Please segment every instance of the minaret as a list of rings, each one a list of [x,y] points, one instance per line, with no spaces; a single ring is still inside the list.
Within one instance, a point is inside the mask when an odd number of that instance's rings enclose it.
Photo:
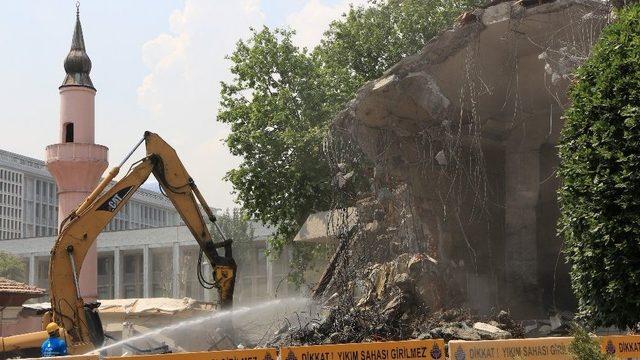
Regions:
[[[90,194],[108,165],[108,147],[94,144],[94,100],[96,91],[90,78],[91,62],[86,52],[79,15],[79,8],[77,8],[75,28],[70,51],[63,63],[66,75],[62,84],[59,88],[60,104],[59,143],[46,146],[46,163],[49,171],[55,179],[58,190],[58,223],[61,224],[63,219],[68,215]],[[97,299],[97,252],[95,243],[88,253],[82,266],[80,277],[80,292],[86,302]]]

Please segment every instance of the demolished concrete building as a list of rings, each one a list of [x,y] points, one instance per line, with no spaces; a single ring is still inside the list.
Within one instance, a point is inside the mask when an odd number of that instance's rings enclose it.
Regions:
[[[399,62],[378,79],[365,84],[350,103],[334,120],[333,130],[356,144],[375,168],[372,183],[377,209],[372,216],[359,215],[363,231],[371,234],[363,251],[371,252],[371,242],[388,249],[398,245],[379,236],[381,232],[396,231],[411,218],[412,244],[406,242],[393,252],[425,253],[447,269],[447,282],[462,293],[463,305],[484,314],[494,309],[508,309],[517,318],[544,316],[548,310],[572,309],[574,305],[567,268],[561,252],[562,240],[555,234],[559,211],[556,194],[559,183],[555,170],[559,162],[556,148],[563,123],[562,114],[568,103],[567,92],[573,69],[586,59],[601,30],[610,21],[610,10],[603,2],[582,0],[526,1],[504,2],[463,14],[454,28],[444,32],[426,44],[422,51]],[[404,208],[394,210],[382,198],[392,196],[404,198]],[[387,225],[381,230],[377,225],[386,217]],[[402,216],[389,220],[394,211]],[[381,263],[390,259],[370,259]]]

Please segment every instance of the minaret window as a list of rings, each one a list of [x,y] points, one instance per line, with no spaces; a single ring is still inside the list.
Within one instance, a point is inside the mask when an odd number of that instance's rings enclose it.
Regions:
[[[67,143],[73,143],[74,141],[74,123],[65,123],[64,126],[64,141]]]

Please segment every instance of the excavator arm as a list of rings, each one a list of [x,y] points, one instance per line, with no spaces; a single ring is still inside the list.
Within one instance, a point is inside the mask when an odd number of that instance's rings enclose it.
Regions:
[[[215,222],[215,217],[174,150],[157,134],[146,132],[144,137],[147,153],[146,157],[133,165],[129,172],[109,189],[104,191],[119,171],[121,165],[111,170],[109,174],[77,209],[62,223],[59,235],[51,252],[49,275],[50,282],[51,320],[57,322],[65,331],[70,353],[80,354],[100,346],[103,339],[102,328],[95,305],[84,303],[79,291],[78,278],[87,252],[103,229],[125,205],[152,172],[156,176],[162,190],[171,201],[194,237],[213,269],[213,286],[218,289],[221,309],[232,307],[235,280],[236,264],[232,256],[231,241],[226,239]],[[208,218],[220,233],[223,241],[215,243],[202,214],[201,209],[205,212]],[[224,255],[217,253],[220,248],[224,249]]]
[[[232,255],[232,240],[227,240],[218,225],[215,217],[193,180],[189,175],[174,150],[156,134],[145,132],[145,140],[148,157],[156,157],[156,162],[153,168],[153,172],[163,191],[171,201],[198,243],[203,253],[209,261],[213,269],[213,286],[219,290],[220,309],[228,309],[232,307],[235,282],[236,263]],[[223,241],[214,243],[212,237],[199,209],[199,204]],[[217,249],[224,248],[223,256],[219,255]]]

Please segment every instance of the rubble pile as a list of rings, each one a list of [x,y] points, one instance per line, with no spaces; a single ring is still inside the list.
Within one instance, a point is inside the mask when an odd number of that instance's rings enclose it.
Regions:
[[[425,239],[420,239],[413,231],[416,219],[412,215],[412,202],[407,200],[407,187],[402,184],[378,185],[378,195],[365,198],[358,203],[358,223],[341,242],[330,266],[330,275],[317,298],[322,310],[308,322],[288,322],[273,334],[267,336],[261,346],[292,345],[304,345],[440,338],[446,340],[488,340],[563,335],[569,333],[571,314],[556,314],[545,320],[516,322],[507,311],[496,312],[490,316],[477,316],[465,307],[465,294],[455,275],[462,270],[455,262],[441,260]]]
[[[286,344],[291,345],[362,342],[439,338],[447,340],[458,339],[466,340],[499,339],[523,337],[524,329],[510,317],[509,313],[503,311],[493,317],[485,319],[471,315],[470,311],[458,309],[434,312],[433,309],[440,309],[444,300],[449,301],[455,297],[447,298],[442,296],[446,288],[442,282],[443,277],[438,272],[437,261],[425,255],[404,253],[388,263],[373,264],[364,270],[363,274],[350,280],[342,291],[335,292],[324,301],[324,310],[318,318],[304,325],[287,324],[280,329],[266,345]]]
[[[573,318],[571,313],[559,313],[551,315],[548,320],[515,321],[507,311],[500,311],[488,316],[477,316],[460,305],[459,298],[443,282],[446,276],[439,272],[437,261],[426,255],[404,253],[392,261],[370,265],[360,274],[351,278],[341,290],[335,292],[323,300],[323,309],[315,319],[305,324],[288,323],[278,330],[265,345],[304,345],[421,339],[465,340],[471,341],[553,336],[566,336],[570,334]]]
[[[524,333],[519,324],[513,321],[507,311],[490,318],[473,317],[470,311],[462,310],[464,297],[461,287],[455,280],[455,274],[462,269],[454,262],[437,260],[438,252],[429,239],[420,236],[416,230],[422,227],[415,215],[415,209],[407,185],[386,180],[379,169],[372,190],[373,195],[361,199],[357,204],[358,224],[342,238],[337,251],[314,294],[323,309],[312,321],[285,324],[262,345],[301,345],[382,341],[435,338],[472,340],[522,337]]]

